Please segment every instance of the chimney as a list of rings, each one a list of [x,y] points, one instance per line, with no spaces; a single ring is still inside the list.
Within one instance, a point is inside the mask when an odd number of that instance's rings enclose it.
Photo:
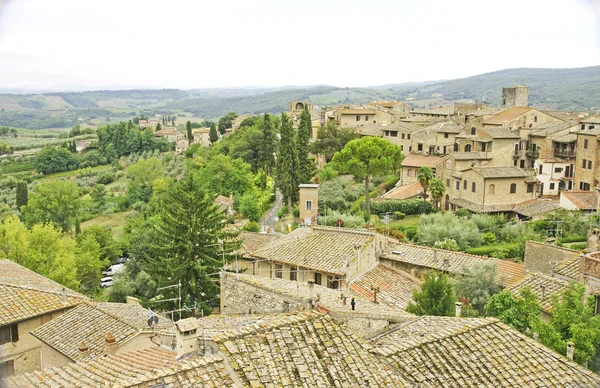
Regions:
[[[462,303],[460,302],[456,302],[455,305],[455,316],[457,317],[461,317],[462,307]]]
[[[79,351],[78,356],[79,354],[79,359],[83,360],[89,356],[89,350],[87,345],[85,341],[82,341],[82,342],[79,347]]]
[[[111,355],[115,353],[116,351],[117,344],[116,343],[116,339],[113,334],[109,332],[106,336],[105,339],[105,352],[107,355]]]
[[[376,287],[372,286],[371,289],[372,293],[373,291],[374,298],[373,302],[375,303],[379,303],[377,301],[377,295],[379,291],[379,287]]]
[[[571,361],[573,361],[574,351],[574,343],[572,342],[568,342],[567,345],[567,358]]]
[[[308,295],[309,303],[311,306],[312,307],[314,299],[314,281],[312,280],[310,280],[306,283],[308,283]]]
[[[448,269],[450,265],[449,263],[449,259],[448,257],[444,257],[443,262],[443,269]]]
[[[66,289],[64,288],[62,288],[61,293],[62,302],[65,307],[67,305],[66,296]]]
[[[435,249],[433,250],[434,260],[436,263],[438,259],[438,251],[439,250]]]

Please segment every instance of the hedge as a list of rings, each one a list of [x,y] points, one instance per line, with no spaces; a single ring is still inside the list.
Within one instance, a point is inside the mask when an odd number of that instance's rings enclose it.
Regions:
[[[572,235],[570,236],[566,236],[558,239],[558,243],[562,243],[581,242],[585,242],[587,241],[587,237],[586,236],[578,235]]]
[[[467,249],[466,252],[470,254],[482,256],[491,256],[495,253],[501,251],[509,252],[512,251],[518,251],[520,243],[507,243],[504,244],[489,245],[471,248]]]
[[[416,199],[414,200],[396,200],[373,202],[370,205],[372,213],[377,214],[388,213],[401,212],[407,215],[421,214],[423,212],[424,204],[423,200]],[[429,202],[425,202],[425,212],[429,213],[433,211],[433,205]]]
[[[575,243],[577,244],[572,244],[569,246],[567,248],[575,250],[583,250],[587,248],[587,243]]]

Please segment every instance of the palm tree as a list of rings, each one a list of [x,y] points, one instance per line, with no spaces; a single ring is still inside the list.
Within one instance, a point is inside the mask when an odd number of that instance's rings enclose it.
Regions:
[[[435,178],[433,179],[432,179],[429,185],[430,190],[432,198],[435,200],[436,204],[436,210],[439,210],[439,205],[441,200],[445,193],[445,186],[443,182],[440,178]]]
[[[423,194],[424,205],[423,206],[423,213],[427,212],[426,211],[427,191],[429,187],[431,182],[434,178],[433,172],[431,168],[427,166],[422,166],[424,167],[419,168],[417,175],[419,181],[424,189]]]

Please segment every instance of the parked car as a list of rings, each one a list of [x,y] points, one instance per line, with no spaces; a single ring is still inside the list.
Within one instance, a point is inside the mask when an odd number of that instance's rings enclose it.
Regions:
[[[115,260],[114,264],[124,264],[129,261],[129,258],[122,257]]]
[[[101,279],[101,286],[102,288],[106,288],[111,287],[114,283],[114,279],[111,277],[105,277]]]
[[[123,272],[124,268],[124,264],[113,264],[104,271],[102,273],[103,275],[108,276],[112,276],[119,273]]]

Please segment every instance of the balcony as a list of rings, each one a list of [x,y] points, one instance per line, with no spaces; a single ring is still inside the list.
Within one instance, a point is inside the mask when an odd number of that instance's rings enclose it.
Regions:
[[[529,158],[538,158],[539,156],[539,150],[535,149],[537,150],[527,150],[526,152],[526,156]]]
[[[563,149],[554,149],[554,156],[559,158],[568,159],[572,159],[576,157],[576,152],[575,150]]]

